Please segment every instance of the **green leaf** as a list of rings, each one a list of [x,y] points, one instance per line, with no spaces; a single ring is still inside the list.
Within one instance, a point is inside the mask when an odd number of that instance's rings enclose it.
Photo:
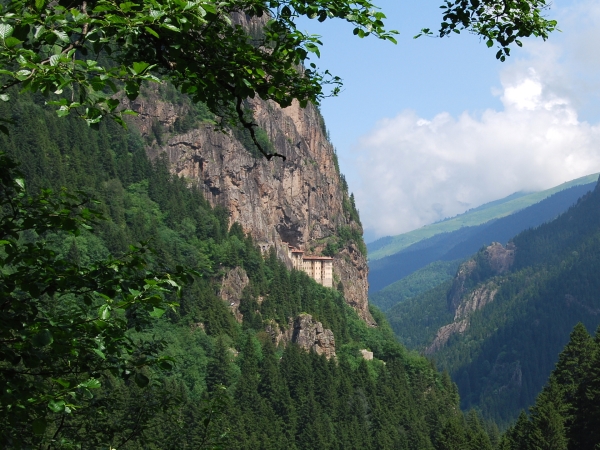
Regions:
[[[488,48],[491,48],[493,46],[493,42],[491,39],[487,41],[486,44]]]
[[[61,55],[59,54],[57,55],[52,55],[49,59],[50,65],[52,66],[56,66],[59,64],[61,57]]]
[[[130,100],[134,100],[138,97],[139,93],[139,87],[138,83],[132,80],[128,80],[126,83],[125,87],[125,91],[127,96]]]
[[[35,0],[35,3],[36,9],[40,10],[44,7],[45,3],[45,0]]]
[[[1,24],[0,25],[0,38],[5,40],[6,39],[11,36],[14,29],[11,25],[3,23]]]
[[[149,63],[145,62],[134,62],[132,68],[132,72],[137,75],[139,75],[143,73],[150,65]]]
[[[156,31],[149,27],[145,27],[145,30],[152,35],[157,38],[160,38],[159,34]]]
[[[5,39],[5,43],[6,47],[11,48],[16,46],[22,43],[23,42],[16,38],[11,36]]]
[[[150,312],[150,316],[157,319],[161,317],[165,312],[167,310],[160,308],[154,307],[152,312]]]
[[[52,343],[53,341],[53,337],[51,333],[48,329],[44,329],[38,333],[32,338],[32,342],[34,346],[34,347],[38,347],[38,348],[46,346]]]
[[[30,76],[31,72],[32,71],[24,69],[17,72],[16,72],[15,76],[18,80],[23,81],[27,79]]]
[[[64,401],[62,400],[58,400],[51,399],[48,404],[48,408],[52,411],[56,413],[59,413],[64,411],[66,406]]]
[[[92,378],[80,384],[80,386],[90,389],[97,389],[101,387],[101,384],[99,380]]]
[[[168,24],[164,23],[160,25],[162,26],[160,27],[166,28],[172,31],[176,32],[180,32],[180,29],[177,27],[171,24]]]
[[[61,30],[53,30],[53,32],[59,39],[60,40],[66,43],[70,42],[69,35],[68,37],[67,33]]]
[[[60,379],[54,379],[52,380],[59,384],[64,388],[69,388],[70,384],[70,382],[66,380]]]
[[[109,317],[110,319],[110,306],[108,305],[102,305],[99,309],[99,317],[103,320],[107,320]]]

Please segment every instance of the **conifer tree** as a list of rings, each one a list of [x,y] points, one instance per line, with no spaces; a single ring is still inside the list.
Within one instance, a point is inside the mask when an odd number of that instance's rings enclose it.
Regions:
[[[531,450],[567,450],[567,442],[564,413],[566,409],[562,399],[560,389],[555,379],[551,378],[548,385],[537,398],[536,403],[531,409],[531,426],[529,444]]]
[[[221,385],[226,387],[230,386],[232,382],[231,357],[231,353],[227,345],[226,345],[224,336],[219,335],[215,341],[210,361],[209,362],[207,368],[206,384],[209,391],[213,391],[217,386]]]

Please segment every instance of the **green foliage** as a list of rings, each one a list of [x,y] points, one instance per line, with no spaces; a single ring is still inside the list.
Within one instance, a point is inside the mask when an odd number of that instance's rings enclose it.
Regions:
[[[476,258],[477,266],[465,281],[461,298],[466,299],[474,289],[497,290],[493,301],[468,316],[468,328],[463,332],[453,334],[445,345],[435,353],[436,362],[451,374],[461,393],[461,406],[466,409],[473,407],[479,408],[485,417],[503,426],[516,418],[519,410],[529,407],[535,400],[556,362],[556,356],[567,341],[570,329],[580,320],[589,330],[599,325],[597,312],[600,307],[598,298],[600,262],[599,255],[600,242],[599,213],[600,192],[597,188],[585,196],[568,211],[553,221],[531,230],[525,231],[513,239],[517,250],[514,264],[509,272],[500,276],[494,275],[481,252]],[[408,347],[421,349],[429,344],[435,335],[437,329],[454,321],[454,310],[448,307],[449,286],[423,294],[418,303],[405,302],[389,311],[391,325]],[[418,313],[432,319],[432,328],[426,328],[427,323],[415,321],[419,326],[414,326],[410,319]],[[555,414],[550,410],[544,417],[549,421]]]
[[[133,341],[126,336],[129,328],[142,329],[151,318],[159,317],[168,309],[178,305],[174,300],[169,300],[171,290],[181,293],[181,282],[191,275],[180,267],[167,273],[150,272],[146,247],[133,247],[119,259],[111,258],[82,265],[81,258],[70,262],[51,248],[52,233],[62,233],[77,236],[101,216],[99,212],[89,207],[90,201],[64,192],[56,197],[49,189],[36,196],[26,197],[23,175],[15,170],[16,164],[4,154],[0,154],[0,166],[3,170],[0,183],[0,291],[2,295],[2,322],[0,338],[0,412],[3,424],[10,424],[11,432],[4,435],[5,443],[25,432],[43,437],[50,422],[85,408],[94,397],[93,391],[101,387],[100,379],[106,371],[117,377],[134,380],[142,388],[150,382],[143,369],[153,365],[163,368],[171,368],[170,359],[159,356],[164,344],[160,341]]]
[[[453,312],[449,310],[446,298],[446,294],[452,283],[449,279],[430,290],[398,303],[387,311],[386,315],[394,332],[399,340],[409,348],[422,351],[432,343],[440,327],[452,322],[454,318]]]
[[[59,190],[61,185],[93,194],[100,201],[93,206],[107,220],[102,220],[85,204],[67,207],[73,199],[62,197],[58,214],[48,216],[59,223],[74,224],[83,213],[97,219],[92,229],[47,231],[31,237],[25,231],[17,245],[41,244],[40,250],[53,257],[52,264],[42,264],[48,284],[69,281],[70,296],[36,297],[23,286],[17,296],[45,306],[25,320],[27,335],[21,350],[39,358],[26,357],[17,367],[6,360],[0,365],[1,400],[8,402],[17,392],[46,396],[43,401],[14,412],[2,407],[1,446],[11,448],[53,445],[62,449],[83,444],[96,448],[326,448],[434,448],[440,425],[459,414],[456,386],[421,357],[409,353],[397,343],[381,312],[371,311],[379,327],[367,327],[338,291],[321,286],[302,272],[288,270],[273,251],[263,256],[238,224],[229,225],[229,214],[224,208],[211,208],[195,185],[170,174],[166,159],[147,160],[139,137],[109,123],[102,123],[98,132],[90,133],[83,122],[68,118],[59,120],[32,99],[22,97],[11,112],[29,128],[27,134],[17,126],[11,136],[2,138],[7,149],[21,160],[23,175],[31,193],[45,184]],[[288,328],[290,319],[305,311],[334,332],[338,359],[330,361],[292,345],[275,347],[265,325]],[[161,275],[180,265],[192,266],[200,276],[181,288],[179,299],[166,292],[159,300],[174,307],[158,318],[160,305],[151,295],[148,271]],[[242,324],[237,323],[219,294],[224,272],[236,267],[244,268],[250,280],[241,298]],[[113,268],[103,280],[118,291],[95,298],[89,308],[76,291],[91,273],[103,276],[103,260],[113,260]],[[38,269],[25,261],[20,272],[13,272],[10,265],[4,265],[3,280]],[[129,254],[129,245],[148,240],[155,251]],[[47,377],[41,370],[64,368],[69,359],[76,372]],[[63,324],[67,313],[83,319],[83,329]],[[374,352],[375,360],[366,362],[358,351],[367,348]],[[102,302],[111,305],[111,317],[103,317]],[[21,392],[5,388],[25,379]],[[42,198],[49,209],[53,200],[42,190]],[[128,306],[122,296],[139,302]],[[68,354],[74,345],[80,357]],[[115,263],[123,277],[115,278]],[[32,373],[15,373],[20,366]],[[39,367],[29,367],[30,361],[39,361]],[[120,339],[110,340],[118,330]],[[137,260],[136,270],[127,270]],[[2,342],[4,350],[13,344]],[[66,332],[78,338],[69,340]]]
[[[440,37],[448,36],[452,33],[458,33],[462,30],[467,30],[479,34],[486,42],[487,47],[493,47],[495,43],[499,49],[495,58],[505,61],[506,57],[510,55],[510,47],[513,43],[520,47],[522,46],[521,38],[535,36],[546,40],[551,32],[557,28],[557,21],[546,19],[543,15],[544,10],[549,9],[550,5],[544,0],[536,0],[532,2],[512,1],[508,2],[504,1],[491,0],[480,2],[469,2],[458,0],[453,2],[448,1],[441,7],[443,11],[443,20],[439,32]],[[428,29],[423,29],[422,34],[432,34]]]
[[[206,0],[189,3],[165,1],[117,3],[107,0],[92,3],[80,2],[66,6],[40,0],[33,3],[16,0],[4,3],[0,15],[0,38],[3,44],[0,53],[3,100],[8,99],[8,87],[19,85],[22,90],[50,95],[69,91],[74,94],[72,98],[55,98],[52,102],[61,117],[75,111],[91,125],[96,125],[107,114],[123,124],[122,115],[132,111],[120,109],[120,102],[113,94],[123,91],[131,101],[138,97],[142,81],[168,80],[196,101],[205,102],[211,111],[216,112],[231,104],[256,95],[275,101],[285,108],[296,98],[302,105],[323,97],[323,84],[334,83],[334,94],[339,90],[339,79],[317,71],[314,63],[307,69],[299,71],[311,52],[318,55],[320,42],[317,36],[307,35],[296,29],[295,21],[298,16],[318,17],[321,22],[327,18],[341,18],[355,25],[355,33],[362,37],[372,34],[382,39],[394,41],[394,32],[386,32],[382,20],[385,16],[366,0],[343,1],[333,5],[320,1],[309,2],[289,0],[272,2],[235,0],[220,2]],[[262,34],[253,33],[254,40],[243,27],[232,25],[232,19],[239,11],[251,18],[264,18]]]
[[[593,340],[580,322],[575,327],[566,346],[560,355],[559,360],[548,381],[530,409],[530,418],[522,413],[515,425],[508,429],[503,439],[507,450],[519,449],[590,450],[597,448],[600,443],[600,433],[597,425],[600,418],[598,404],[600,400],[600,372],[597,365],[600,360],[600,341],[598,332]]]

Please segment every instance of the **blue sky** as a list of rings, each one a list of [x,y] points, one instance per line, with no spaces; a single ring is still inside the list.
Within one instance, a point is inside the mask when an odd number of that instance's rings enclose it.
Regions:
[[[555,33],[547,43],[540,41],[527,42],[523,49],[516,48],[508,62],[502,63],[495,59],[495,50],[487,48],[476,36],[466,33],[443,39],[411,38],[423,27],[436,28],[441,19],[438,1],[402,1],[380,0],[378,4],[387,16],[387,28],[400,30],[398,46],[372,38],[360,39],[352,35],[352,25],[339,21],[303,21],[300,27],[322,36],[323,46],[318,64],[344,79],[344,90],[338,97],[324,99],[321,109],[351,189],[355,192],[368,241],[384,235],[404,232],[520,190],[538,190],[600,170],[600,155],[595,146],[599,113],[598,102],[600,63],[595,44],[600,41],[600,10],[593,1],[557,2],[547,15],[558,18],[562,33]]]

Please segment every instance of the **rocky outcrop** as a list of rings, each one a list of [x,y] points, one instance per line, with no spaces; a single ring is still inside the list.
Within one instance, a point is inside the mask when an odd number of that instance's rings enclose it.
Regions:
[[[280,257],[287,261],[287,242],[309,254],[320,254],[329,237],[335,236],[338,229],[343,226],[361,229],[360,225],[350,219],[350,215],[343,207],[344,194],[335,160],[334,150],[326,135],[322,117],[313,105],[302,109],[297,102],[284,110],[271,102],[253,99],[248,102],[257,123],[266,132],[278,153],[285,155],[286,159],[273,158],[270,162],[263,158],[255,158],[231,133],[216,131],[213,125],[205,123],[183,134],[176,134],[173,126],[177,118],[188,113],[184,106],[177,106],[161,100],[157,93],[147,92],[145,98],[139,98],[130,107],[140,114],[133,121],[148,142],[153,142],[148,149],[151,158],[165,152],[171,163],[173,172],[200,186],[211,205],[222,205],[230,211],[230,222],[239,222],[245,231],[250,233],[263,249],[275,247]],[[347,243],[334,258],[334,277],[340,281],[346,300],[368,324],[376,325],[369,312],[367,300],[368,284],[367,280],[368,270],[366,258],[353,243]],[[152,138],[152,134],[158,123],[165,131],[161,144]]]
[[[448,305],[451,311],[456,313],[463,299],[464,294],[469,290],[469,286],[475,284],[478,280],[473,280],[473,275],[478,272],[483,272],[487,277],[499,275],[506,273],[514,263],[516,248],[514,244],[510,242],[505,246],[494,241],[492,244],[477,254],[475,258],[469,260],[460,266],[455,277],[451,288],[448,294]]]
[[[314,351],[320,355],[324,354],[328,359],[336,356],[335,339],[332,331],[323,327],[322,323],[317,321],[309,314],[301,314],[294,319],[290,319],[287,329],[283,329],[273,320],[268,323],[265,330],[272,340],[277,345],[285,345],[290,342],[295,343],[307,351]]]
[[[504,246],[498,242],[494,242],[484,250],[485,259],[486,257],[492,270],[495,275],[500,275],[506,273],[511,267],[514,262],[516,249],[515,245],[511,241]]]
[[[336,356],[335,347],[335,341],[333,333],[331,330],[323,328],[322,323],[314,320],[310,314],[300,314],[294,321],[291,330],[291,342],[296,343],[301,347],[307,350],[311,350],[320,355],[325,355],[328,359]]]
[[[440,328],[437,333],[435,338],[431,345],[426,349],[425,353],[430,354],[434,353],[443,347],[448,341],[452,335],[457,333],[461,334],[465,332],[469,325],[469,320],[472,313],[483,308],[487,304],[492,302],[499,288],[493,283],[490,283],[477,288],[466,296],[457,306],[453,322]]]
[[[449,309],[455,313],[453,322],[442,327],[438,331],[431,345],[425,349],[425,354],[432,354],[444,347],[452,335],[464,333],[469,326],[470,316],[475,312],[484,308],[487,304],[492,302],[498,290],[496,283],[492,281],[476,284],[479,279],[473,280],[475,276],[488,278],[506,273],[514,262],[516,248],[511,242],[504,247],[500,243],[494,242],[470,260],[461,265],[455,277],[447,298]],[[476,283],[475,289],[469,287]]]
[[[430,346],[425,349],[425,354],[430,354],[434,353],[439,350],[447,343],[451,336],[457,333],[464,333],[468,326],[468,320],[459,320],[461,321],[451,323],[440,328],[437,333],[435,338]]]
[[[374,355],[373,352],[370,351],[366,349],[361,349],[360,352],[364,360],[373,360]]]
[[[220,296],[227,304],[234,315],[237,321],[241,323],[243,319],[243,315],[238,311],[244,288],[249,284],[249,279],[244,269],[237,267],[227,272],[223,279],[221,286]]]
[[[492,282],[478,287],[466,296],[458,306],[455,313],[455,320],[459,320],[467,317],[477,310],[483,309],[487,304],[492,302],[498,290],[496,284]]]

